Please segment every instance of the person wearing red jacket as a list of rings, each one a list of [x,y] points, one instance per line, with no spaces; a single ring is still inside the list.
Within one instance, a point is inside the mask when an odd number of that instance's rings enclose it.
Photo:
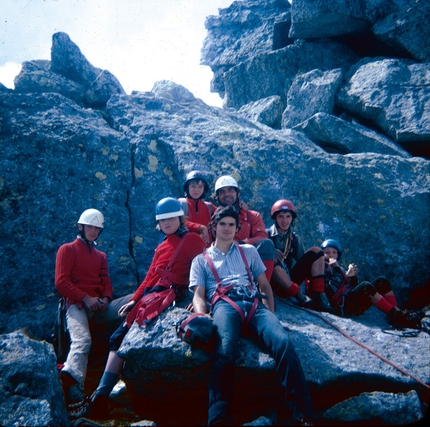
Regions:
[[[173,288],[177,300],[181,298],[187,289],[191,264],[192,260],[205,249],[205,243],[196,233],[192,233],[185,227],[184,212],[179,201],[171,197],[166,197],[158,202],[156,209],[156,219],[160,230],[165,236],[163,242],[157,246],[151,265],[145,278],[128,303],[120,307],[119,314],[127,319],[112,335],[110,339],[110,350],[106,366],[98,386],[90,399],[90,406],[76,415],[83,416],[89,411],[92,415],[104,418],[109,415],[109,395],[120,378],[124,361],[118,356],[117,352],[134,319],[134,315],[140,315],[134,310],[139,307],[138,302],[146,295],[165,289]],[[177,249],[182,242],[181,248]]]
[[[118,326],[115,322],[119,323],[121,319],[118,315],[118,309],[125,303],[129,301],[131,295],[116,299],[112,301],[112,283],[110,279],[106,254],[95,247],[96,241],[104,227],[104,215],[96,209],[88,209],[83,212],[78,221],[79,234],[73,242],[61,245],[56,255],[55,286],[60,295],[66,299],[67,312],[66,316],[68,329],[71,341],[70,349],[63,367],[60,372],[67,406],[84,400],[84,384],[86,376],[89,354],[91,347],[91,340],[90,321],[96,324],[110,324],[114,328]]]
[[[204,200],[209,189],[207,178],[201,171],[195,170],[188,173],[183,187],[186,197],[179,199],[183,206],[186,217],[186,227],[192,232],[199,233],[205,242],[207,247],[209,247],[212,241],[212,237],[208,232],[208,227],[211,221],[211,217],[216,208],[211,202]]]
[[[266,268],[266,277],[270,283],[273,270],[276,251],[273,242],[269,239],[264,222],[259,212],[253,210],[249,210],[246,205],[240,201],[240,189],[235,179],[230,176],[226,175],[220,177],[216,182],[214,199],[217,200],[220,206],[231,206],[235,208],[239,215],[239,229],[235,235],[234,240],[241,244],[249,244],[255,246]]]

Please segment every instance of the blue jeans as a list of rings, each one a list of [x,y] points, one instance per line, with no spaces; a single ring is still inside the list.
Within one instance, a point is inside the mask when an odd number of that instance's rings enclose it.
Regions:
[[[286,394],[286,401],[292,413],[293,419],[312,416],[312,409],[311,400],[301,364],[287,333],[276,316],[260,302],[248,325],[249,331],[258,338],[259,342],[264,345],[275,360],[276,371]],[[212,313],[214,321],[218,328],[218,332],[216,347],[214,354],[209,386],[209,400],[208,425],[213,425],[218,423],[231,424],[233,420],[233,405],[235,376],[235,359],[238,340],[242,327],[242,321],[238,311],[227,302],[221,300],[217,302]],[[235,301],[246,314],[251,309],[252,303]]]

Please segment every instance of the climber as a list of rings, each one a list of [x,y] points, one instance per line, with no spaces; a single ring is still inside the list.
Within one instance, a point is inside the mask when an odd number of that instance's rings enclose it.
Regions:
[[[192,261],[189,287],[194,293],[193,301],[194,311],[212,317],[217,329],[215,333],[215,348],[211,358],[212,364],[209,382],[209,396],[208,425],[232,425],[235,377],[235,362],[239,336],[244,327],[266,347],[275,360],[276,372],[285,391],[285,400],[292,412],[293,425],[312,426],[312,404],[302,367],[288,334],[274,313],[274,303],[272,290],[265,274],[265,267],[255,247],[249,244],[238,245],[234,242],[239,228],[239,214],[236,207],[227,205],[218,207],[213,216],[211,226],[215,239],[212,245]],[[208,314],[207,301],[212,304]]]
[[[337,314],[341,316],[357,316],[365,312],[372,304],[380,310],[387,314],[391,325],[398,327],[420,328],[420,322],[426,312],[422,310],[402,310],[398,308],[398,305],[390,283],[387,278],[381,276],[376,278],[372,283],[363,280],[359,285],[357,275],[359,270],[355,263],[349,264],[347,272],[342,268],[339,263],[342,253],[342,249],[340,243],[334,239],[327,239],[322,243],[321,247],[324,253],[325,265],[325,292]]]
[[[84,401],[84,387],[91,344],[91,337],[90,324],[108,324],[114,330],[119,324],[121,320],[118,314],[118,309],[130,300],[131,294],[112,301],[112,285],[109,274],[106,254],[95,248],[96,241],[104,229],[104,215],[96,209],[87,209],[81,215],[77,224],[79,234],[73,242],[61,245],[56,255],[55,286],[61,296],[65,297],[67,310],[66,319],[71,341],[70,349],[60,375],[65,395],[66,405],[72,405]]]
[[[208,232],[208,226],[211,220],[211,216],[216,208],[211,202],[204,200],[209,189],[207,178],[201,171],[193,170],[187,174],[183,187],[185,194],[185,198],[181,198],[179,199],[184,209],[186,217],[186,226],[191,232],[195,232],[201,235],[207,246],[209,246],[212,241],[212,237]]]
[[[165,300],[160,297],[153,312],[149,311],[150,305],[145,307],[139,303],[146,299],[155,301],[154,295],[165,295],[172,302],[181,298],[187,290],[189,272],[192,259],[203,251],[205,247],[204,241],[195,233],[190,233],[184,223],[184,213],[179,201],[171,197],[162,198],[157,204],[155,211],[155,218],[158,223],[157,227],[165,236],[163,242],[157,246],[152,262],[145,278],[128,303],[119,308],[119,315],[127,318],[112,335],[110,339],[110,351],[104,372],[97,388],[91,397],[89,409],[90,414],[101,419],[109,416],[109,395],[118,381],[123,367],[123,359],[118,356],[117,352],[132,323],[136,320],[141,319],[140,325],[145,325],[163,310],[171,304],[164,304]],[[84,416],[89,411],[84,409],[77,415]]]
[[[275,264],[270,283],[275,294],[282,297],[295,297],[301,306],[312,308],[332,313],[334,312],[324,292],[324,257],[321,248],[314,246],[305,251],[301,238],[292,229],[297,216],[296,208],[290,200],[280,199],[271,206],[271,217],[275,222],[268,230],[269,237],[273,242],[276,249]],[[309,296],[301,290],[300,285],[305,281],[309,284],[308,289]]]
[[[239,226],[234,239],[236,242],[241,244],[245,243],[255,246],[266,268],[266,276],[269,282],[273,271],[275,253],[275,249],[272,242],[268,237],[261,215],[256,211],[248,209],[247,205],[240,200],[240,189],[235,179],[231,176],[225,175],[217,179],[215,186],[215,191],[213,198],[218,202],[220,206],[232,206],[237,212],[239,216]]]

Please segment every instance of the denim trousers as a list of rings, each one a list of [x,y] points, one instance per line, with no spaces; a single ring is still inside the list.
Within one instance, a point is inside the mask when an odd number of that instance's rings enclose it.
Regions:
[[[276,371],[282,386],[285,390],[286,403],[291,411],[293,419],[312,416],[312,406],[309,392],[300,361],[289,338],[288,334],[277,317],[260,302],[248,325],[249,330],[269,352],[275,361]],[[218,328],[217,342],[213,356],[209,387],[209,398],[208,425],[223,424],[233,424],[233,406],[235,375],[235,361],[238,339],[243,327],[241,316],[233,306],[226,301],[220,300],[215,306],[212,314],[214,321]],[[252,303],[235,301],[246,315],[251,308]]]

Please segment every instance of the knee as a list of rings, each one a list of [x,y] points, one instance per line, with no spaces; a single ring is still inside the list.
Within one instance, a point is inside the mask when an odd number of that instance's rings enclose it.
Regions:
[[[381,277],[376,278],[373,283],[373,284],[377,290],[381,295],[384,295],[389,292],[392,291],[392,288],[390,283],[386,277],[381,276]]]
[[[261,239],[257,244],[257,249],[259,253],[261,258],[264,260],[274,260],[276,252],[276,250],[273,241],[269,239]]]
[[[324,257],[324,253],[322,249],[316,246],[313,246],[306,251],[306,253],[308,253],[312,260],[313,263],[319,259]]]
[[[362,284],[360,285],[362,288],[364,293],[370,297],[372,297],[378,292],[376,288],[372,283],[368,282],[362,282]]]
[[[92,343],[91,336],[90,334],[86,335],[86,334],[73,339],[72,340],[71,345],[73,346],[75,350],[80,350],[78,351],[87,355],[90,351]]]

